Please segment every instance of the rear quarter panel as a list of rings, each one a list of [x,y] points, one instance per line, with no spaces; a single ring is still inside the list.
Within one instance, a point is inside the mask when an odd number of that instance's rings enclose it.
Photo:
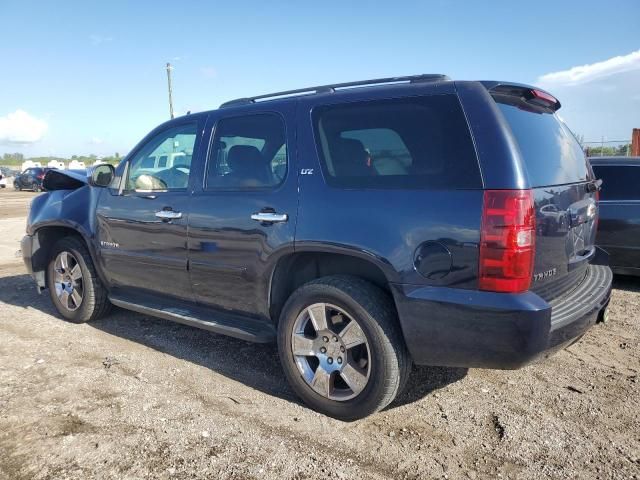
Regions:
[[[483,190],[407,190],[385,189],[346,189],[331,187],[324,180],[313,132],[311,118],[311,110],[324,102],[314,96],[299,101],[298,124],[298,168],[308,173],[299,175],[300,199],[295,247],[297,251],[329,251],[351,255],[370,260],[382,270],[390,283],[449,286],[474,289],[477,285],[478,250]],[[417,248],[426,241],[439,242],[451,252],[451,269],[448,275],[426,278],[418,273],[413,266]],[[366,98],[356,100],[370,100],[372,93]]]

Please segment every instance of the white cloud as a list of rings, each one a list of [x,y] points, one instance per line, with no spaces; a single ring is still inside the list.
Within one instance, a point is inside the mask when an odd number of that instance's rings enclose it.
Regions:
[[[619,73],[640,70],[640,49],[626,55],[618,56],[603,61],[585,65],[573,67],[567,70],[550,73],[540,76],[537,83],[547,86],[566,86],[583,84],[598,79]]]
[[[0,118],[0,144],[30,144],[39,141],[44,135],[48,128],[48,124],[43,120],[34,117],[19,109]]]
[[[627,140],[631,138],[632,128],[639,128],[637,104],[640,99],[638,85],[640,85],[640,69],[622,72],[604,77],[599,77],[584,83],[543,85],[563,104],[559,112],[573,131],[584,136],[586,141],[598,141],[603,137],[618,140]]]

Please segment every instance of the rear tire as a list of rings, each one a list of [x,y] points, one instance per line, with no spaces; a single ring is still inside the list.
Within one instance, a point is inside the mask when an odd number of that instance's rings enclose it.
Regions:
[[[110,310],[111,304],[107,297],[107,292],[97,274],[90,255],[83,241],[76,237],[64,237],[54,245],[47,271],[47,284],[52,302],[60,314],[66,319],[75,323],[85,323],[102,317]]]
[[[388,294],[372,284],[357,277],[343,276],[329,276],[312,281],[298,288],[287,301],[280,317],[278,332],[279,353],[285,374],[295,393],[310,407],[326,415],[346,421],[361,419],[388,406],[404,386],[411,368],[411,362],[400,330],[394,305]],[[324,312],[324,320],[319,320]]]

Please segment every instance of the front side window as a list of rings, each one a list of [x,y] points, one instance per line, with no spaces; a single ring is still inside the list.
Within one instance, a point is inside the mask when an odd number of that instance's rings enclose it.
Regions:
[[[127,184],[127,191],[165,191],[185,189],[187,186],[197,133],[197,123],[194,122],[169,129],[159,134],[151,140],[131,159],[129,169]]]
[[[287,166],[287,158],[285,128],[282,120],[277,114],[255,114],[222,119],[216,125],[214,138],[207,163],[206,189],[237,189],[270,188],[278,186],[285,178]]]
[[[317,107],[313,113],[315,135],[326,181],[330,185],[343,188],[397,188],[470,189],[482,187],[479,168],[469,129],[456,95],[431,96],[361,102]]]

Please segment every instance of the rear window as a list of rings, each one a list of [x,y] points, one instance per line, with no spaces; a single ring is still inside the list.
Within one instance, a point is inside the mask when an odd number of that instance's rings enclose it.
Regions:
[[[471,189],[483,187],[473,144],[463,112],[455,95],[436,95],[432,96],[361,102],[317,107],[313,113],[315,134],[325,179],[329,185],[344,188],[396,188]]]
[[[530,182],[532,187],[538,187],[582,182],[589,179],[589,171],[586,159],[582,149],[572,133],[554,114],[531,111],[521,107],[505,103],[497,103],[510,126],[521,151]]]
[[[637,188],[640,183],[640,166],[600,166],[594,165],[593,168],[596,178],[603,179],[601,195],[601,200],[636,200],[640,199],[640,190]]]

